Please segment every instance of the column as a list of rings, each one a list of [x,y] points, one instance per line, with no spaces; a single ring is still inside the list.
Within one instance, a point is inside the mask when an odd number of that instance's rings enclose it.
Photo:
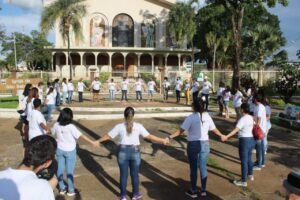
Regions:
[[[165,69],[167,69],[167,62],[169,54],[165,54]]]
[[[152,62],[152,76],[154,73],[154,56],[155,55],[151,54]]]
[[[56,52],[52,52],[51,66],[51,71],[54,71],[54,65],[56,70],[56,55],[55,57]],[[54,63],[53,61],[54,59]]]
[[[178,70],[180,73],[181,67],[180,69],[181,61],[181,54],[176,55],[178,56]]]
[[[140,60],[141,54],[137,54],[138,59],[137,68],[137,77],[139,77],[140,69]]]
[[[123,78],[124,76],[127,77],[128,76],[126,68],[126,58],[128,53],[122,53],[122,54],[124,58],[124,66],[123,70],[124,68],[123,73]]]
[[[109,70],[112,74],[112,57],[113,53],[108,53],[109,59]]]

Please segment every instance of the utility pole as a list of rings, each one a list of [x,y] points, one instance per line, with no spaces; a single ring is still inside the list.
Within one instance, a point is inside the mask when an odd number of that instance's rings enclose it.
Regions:
[[[15,62],[16,72],[18,70],[17,63],[17,55],[16,44],[16,40],[15,33],[13,33],[14,48],[14,52]]]
[[[214,43],[214,47],[213,62],[213,89],[215,92],[215,68],[216,54],[216,42]]]

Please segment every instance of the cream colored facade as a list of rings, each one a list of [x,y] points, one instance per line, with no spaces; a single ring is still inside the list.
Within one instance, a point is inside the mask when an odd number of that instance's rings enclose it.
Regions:
[[[166,25],[169,10],[176,0],[112,0],[108,1],[100,0],[86,0],[87,10],[87,15],[82,19],[83,35],[83,39],[77,42],[71,30],[71,53],[73,72],[74,78],[82,78],[86,79],[95,77],[102,72],[111,72],[113,76],[124,76],[137,77],[139,73],[147,72],[159,76],[162,71],[167,74],[172,73],[180,74],[184,71],[186,59],[191,56],[191,50],[186,49],[186,45],[179,48],[175,48],[167,30]],[[67,59],[66,42],[63,41],[57,23],[55,31],[56,40],[55,45],[52,49],[53,55],[53,67],[60,77],[69,77],[69,63]],[[52,0],[45,1],[45,6],[50,4]]]

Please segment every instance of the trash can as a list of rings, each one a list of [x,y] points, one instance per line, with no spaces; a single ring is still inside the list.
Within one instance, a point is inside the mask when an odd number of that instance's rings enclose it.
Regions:
[[[285,187],[286,191],[286,200],[300,200],[300,172],[292,172],[290,173],[289,173],[287,178],[288,179],[284,180],[283,185]]]

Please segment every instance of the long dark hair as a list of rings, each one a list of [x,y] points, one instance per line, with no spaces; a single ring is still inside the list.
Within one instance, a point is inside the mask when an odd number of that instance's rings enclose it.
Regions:
[[[54,90],[55,89],[51,86],[50,85],[48,93],[47,94],[47,95],[51,94]]]
[[[73,120],[73,113],[71,109],[69,108],[65,108],[62,110],[61,111],[57,121],[61,126],[65,126],[71,124]]]
[[[135,112],[133,108],[131,107],[127,107],[124,111],[124,115],[126,127],[127,133],[130,134],[132,133],[133,125],[133,119]]]
[[[25,97],[27,97],[28,96],[30,92],[30,87],[31,89],[32,85],[31,83],[27,83],[24,88],[23,95]]]
[[[38,92],[38,88],[34,87],[32,88],[31,89],[28,96],[27,103],[30,103],[31,102],[33,98],[38,98],[39,97],[38,94],[39,96]]]
[[[247,103],[243,103],[242,102],[241,109],[244,113],[249,114],[250,112],[249,105]]]
[[[201,118],[201,122],[203,123],[202,118],[202,114],[205,110],[204,105],[204,103],[201,97],[197,97],[195,101],[193,102],[192,107],[194,112],[198,112],[200,114]]]

